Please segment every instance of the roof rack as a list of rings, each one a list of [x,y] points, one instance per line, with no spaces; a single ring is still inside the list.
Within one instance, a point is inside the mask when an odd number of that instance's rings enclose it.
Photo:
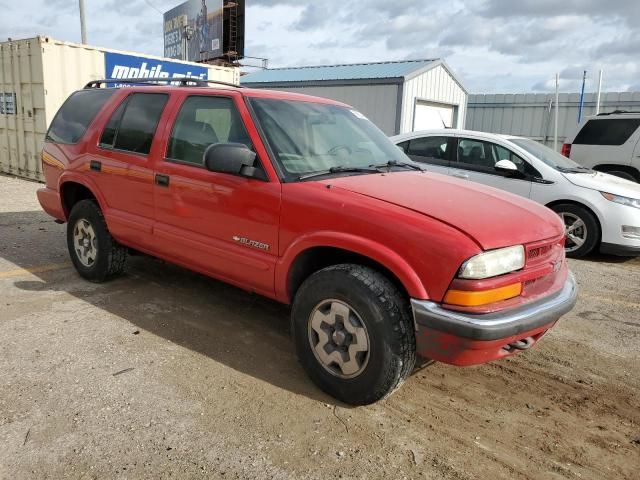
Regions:
[[[596,116],[604,116],[622,114],[636,114],[640,113],[640,112],[636,111],[618,110],[614,110],[616,111],[601,113],[600,113]]]
[[[138,78],[116,79],[110,79],[92,80],[85,85],[84,89],[101,88],[101,85],[114,84],[147,85],[174,85],[184,87],[189,86],[206,87],[210,84],[221,85],[234,88],[244,88],[242,86],[226,82],[213,80],[206,80],[195,77],[183,77],[179,78]]]

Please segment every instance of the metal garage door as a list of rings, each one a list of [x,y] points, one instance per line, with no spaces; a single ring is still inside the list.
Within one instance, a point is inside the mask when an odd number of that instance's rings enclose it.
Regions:
[[[413,131],[436,129],[440,129],[444,127],[452,128],[453,124],[455,107],[452,105],[430,102],[418,101],[415,108],[414,125]]]

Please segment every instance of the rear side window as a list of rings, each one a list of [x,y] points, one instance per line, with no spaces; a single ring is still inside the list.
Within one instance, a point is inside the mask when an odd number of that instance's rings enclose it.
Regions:
[[[100,146],[104,148],[112,148],[144,155],[149,154],[154,135],[161,115],[168,98],[167,94],[135,93],[128,96],[113,114],[104,130],[100,140]]]
[[[62,106],[56,115],[46,135],[46,140],[50,142],[65,144],[75,144],[80,140],[99,111],[113,94],[115,90],[109,89],[94,89],[78,91],[71,95]]]
[[[631,118],[627,119],[607,119],[589,120],[576,137],[573,143],[581,145],[607,145],[611,146],[624,144],[640,125],[640,119],[636,118]]]

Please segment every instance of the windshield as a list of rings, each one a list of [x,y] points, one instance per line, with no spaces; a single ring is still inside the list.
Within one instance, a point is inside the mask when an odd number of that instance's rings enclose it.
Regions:
[[[376,173],[371,167],[394,162],[412,164],[414,163],[376,127],[360,113],[347,107],[299,101],[253,98],[250,102],[267,140],[288,179],[298,179],[309,177],[318,172],[337,173],[360,169],[357,173]]]
[[[562,171],[571,170],[587,171],[590,170],[584,167],[546,146],[533,140],[522,138],[511,138],[508,140],[523,149],[546,164],[555,169]]]

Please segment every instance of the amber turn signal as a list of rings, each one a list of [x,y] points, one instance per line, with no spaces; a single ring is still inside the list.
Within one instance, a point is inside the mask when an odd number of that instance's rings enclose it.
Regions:
[[[480,306],[508,299],[519,296],[522,292],[522,283],[518,283],[490,290],[476,291],[449,290],[445,296],[444,303],[451,305],[473,307]]]

